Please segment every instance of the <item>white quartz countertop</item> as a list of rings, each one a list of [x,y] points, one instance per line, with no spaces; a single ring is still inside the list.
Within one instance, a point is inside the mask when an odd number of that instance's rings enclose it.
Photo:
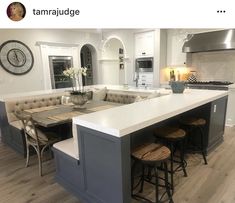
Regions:
[[[130,104],[105,110],[83,115],[73,118],[73,123],[82,126],[102,132],[117,137],[121,137],[146,127],[164,120],[197,107],[222,97],[226,96],[229,93],[226,91],[206,90],[186,89],[183,94],[171,94]]]

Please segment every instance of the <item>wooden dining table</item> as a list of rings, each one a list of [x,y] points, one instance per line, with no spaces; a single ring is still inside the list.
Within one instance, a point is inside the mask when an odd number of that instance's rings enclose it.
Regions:
[[[98,111],[107,109],[119,106],[123,105],[122,104],[110,102],[102,101],[94,101],[90,100],[86,105],[85,108],[75,108],[75,106],[71,104],[65,105],[60,105],[44,107],[24,110],[24,114],[25,113],[32,116],[33,120],[39,125],[43,127],[52,127],[67,123],[71,123],[72,122],[72,118],[81,115],[91,113]]]

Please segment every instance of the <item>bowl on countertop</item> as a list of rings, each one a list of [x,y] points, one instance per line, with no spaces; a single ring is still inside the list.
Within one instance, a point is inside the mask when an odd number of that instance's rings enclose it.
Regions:
[[[185,82],[183,81],[170,81],[169,83],[171,87],[173,93],[183,93],[185,89]]]

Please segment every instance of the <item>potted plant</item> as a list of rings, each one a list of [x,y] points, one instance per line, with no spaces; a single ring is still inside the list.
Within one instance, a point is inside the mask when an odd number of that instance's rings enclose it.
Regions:
[[[86,70],[87,72],[87,68],[86,67],[82,67],[74,68],[76,67],[71,67],[63,71],[63,74],[68,77],[70,78],[72,85],[72,91],[70,92],[72,104],[73,103],[75,104],[75,108],[83,108],[86,106],[84,106],[88,100],[86,93],[84,90],[82,83],[82,76],[86,76],[87,75]]]

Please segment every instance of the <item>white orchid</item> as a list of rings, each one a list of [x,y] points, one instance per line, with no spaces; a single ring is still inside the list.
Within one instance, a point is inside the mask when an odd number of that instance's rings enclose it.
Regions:
[[[63,71],[63,74],[68,77],[72,78],[76,78],[79,77],[80,74],[86,76],[87,67],[86,69],[86,67],[82,67],[74,68],[76,67],[73,67],[69,68]]]
[[[81,76],[85,76],[87,75],[86,70],[87,72],[87,68],[85,67],[71,67],[63,71],[63,75],[64,75],[72,79],[73,85],[73,91],[81,91],[80,74]],[[77,89],[77,85],[78,87],[80,89]]]

